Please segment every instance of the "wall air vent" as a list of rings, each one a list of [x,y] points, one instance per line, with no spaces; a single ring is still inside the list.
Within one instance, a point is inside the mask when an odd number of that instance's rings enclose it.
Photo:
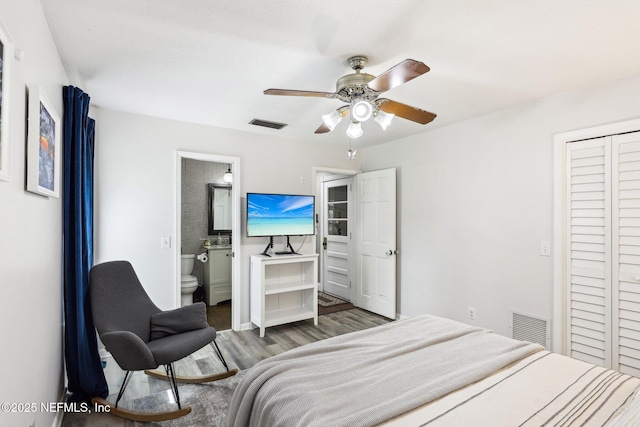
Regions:
[[[265,120],[258,119],[254,119],[249,122],[249,124],[250,124],[279,130],[286,126],[287,126],[287,124],[274,122]]]
[[[549,319],[539,318],[511,311],[511,323],[510,327],[512,334],[512,338],[537,343],[543,346],[548,350],[550,349],[550,323]]]

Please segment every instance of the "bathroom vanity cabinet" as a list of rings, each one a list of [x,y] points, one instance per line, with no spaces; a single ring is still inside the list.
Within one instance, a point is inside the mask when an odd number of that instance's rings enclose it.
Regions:
[[[276,255],[269,257],[262,255],[251,255],[251,322],[260,328],[260,337],[264,337],[266,327],[307,319],[313,319],[316,326],[318,322],[317,297],[318,275],[318,254],[309,254],[307,255]]]
[[[212,306],[217,305],[219,302],[231,299],[231,278],[232,250],[230,246],[223,246],[221,247],[212,246],[206,247],[208,250],[208,260],[204,265],[204,289],[205,301],[207,305]]]

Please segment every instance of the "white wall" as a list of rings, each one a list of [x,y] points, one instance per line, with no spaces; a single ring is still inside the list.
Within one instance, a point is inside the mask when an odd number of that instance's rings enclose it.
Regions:
[[[62,116],[62,85],[69,84],[38,0],[1,0],[0,5],[0,17],[17,48],[24,52],[22,61],[15,61],[10,88],[11,92],[10,121],[1,125],[10,127],[10,144],[11,182],[0,181],[0,299],[2,306],[0,313],[0,335],[3,341],[0,362],[2,369],[2,386],[0,390],[0,402],[26,403],[55,402],[60,399],[63,388],[61,244],[61,199],[43,197],[25,191],[25,128],[26,84],[39,83],[58,112]],[[35,413],[0,413],[0,425],[29,426],[35,419],[37,427],[51,425],[56,414],[39,411]]]
[[[196,152],[239,157],[241,166],[241,195],[243,203],[247,191],[313,194],[312,170],[314,166],[348,169],[359,169],[360,161],[347,161],[346,147],[319,143],[315,144],[286,140],[278,136],[273,137],[141,116],[106,110],[95,109],[96,113],[96,232],[95,245],[96,263],[118,259],[130,260],[144,286],[158,307],[165,309],[177,307],[176,261],[180,248],[176,246],[176,151]],[[240,241],[242,248],[242,275],[241,302],[244,315],[240,323],[249,322],[249,256],[263,251],[267,239],[234,236],[234,244]],[[171,236],[174,247],[160,250],[160,236]],[[295,238],[294,248],[302,241]]]
[[[553,134],[631,118],[640,114],[640,75],[630,78],[543,99],[365,150],[363,164],[364,171],[393,167],[398,167],[399,268],[398,275],[400,285],[398,310],[403,316],[430,313],[480,325],[508,336],[508,311],[512,310],[552,319],[552,258],[539,255],[540,241],[552,241],[553,155]],[[475,322],[466,318],[469,305],[477,310]]]

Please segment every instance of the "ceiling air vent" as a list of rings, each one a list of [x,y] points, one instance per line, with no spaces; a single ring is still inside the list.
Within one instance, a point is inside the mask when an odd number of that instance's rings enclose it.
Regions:
[[[279,130],[286,126],[287,126],[287,124],[274,122],[265,120],[258,119],[254,119],[249,122],[249,124],[250,124]]]

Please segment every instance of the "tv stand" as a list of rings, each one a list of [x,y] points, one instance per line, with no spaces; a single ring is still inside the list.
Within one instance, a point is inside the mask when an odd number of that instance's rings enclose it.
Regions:
[[[290,236],[286,236],[287,240],[287,246],[285,251],[276,252],[276,255],[301,255],[301,254],[295,251],[291,245],[290,240]]]
[[[269,249],[272,249],[273,247],[273,243],[274,239],[272,235],[268,238],[270,239],[269,242],[262,253],[260,254],[269,257],[272,255],[268,254]]]

